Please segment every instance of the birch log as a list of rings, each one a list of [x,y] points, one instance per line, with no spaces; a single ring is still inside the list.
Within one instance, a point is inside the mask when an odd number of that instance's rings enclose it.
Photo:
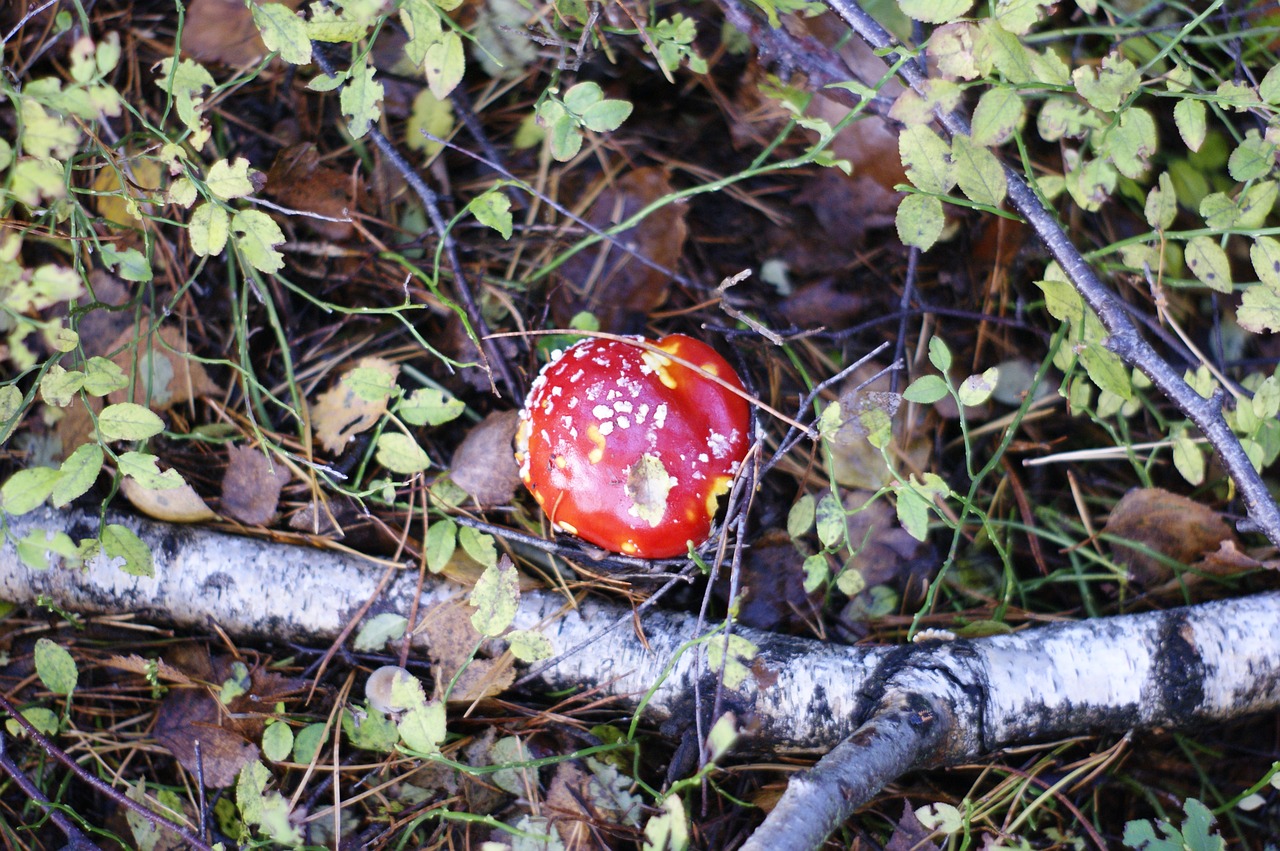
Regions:
[[[826,752],[846,743],[831,759],[852,752],[860,790],[824,817],[837,820],[905,770],[971,759],[1002,747],[1074,734],[1218,722],[1280,707],[1280,592],[1172,610],[1045,626],[997,637],[892,647],[843,646],[734,628],[759,648],[745,683],[728,691],[723,707],[736,713],[747,747]],[[117,516],[108,518],[134,529],[155,554],[155,576],[131,578],[110,564],[32,570],[18,559],[14,541],[35,530],[64,531],[77,540],[97,534],[97,514],[42,509],[10,520],[0,556],[0,596],[27,605],[43,594],[65,609],[102,613],[130,612],[182,626],[205,628],[215,623],[230,633],[318,643],[336,636],[351,615],[374,593],[381,571],[356,557]],[[656,610],[642,618],[643,641],[630,623],[631,610],[589,599],[572,607],[560,593],[536,591],[523,594],[514,628],[540,630],[558,655],[590,640],[589,650],[555,658],[535,680],[547,689],[591,688],[630,707],[650,693],[644,712],[652,722],[692,718],[694,684],[699,676],[710,694],[714,675],[681,647],[701,634],[693,616]],[[408,569],[392,581],[368,614],[409,611],[418,576]],[[421,598],[422,611],[466,595],[468,589],[429,579]],[[872,740],[889,749],[880,761],[866,759]],[[817,822],[818,812],[806,801],[806,821]],[[765,843],[756,847],[808,847]]]

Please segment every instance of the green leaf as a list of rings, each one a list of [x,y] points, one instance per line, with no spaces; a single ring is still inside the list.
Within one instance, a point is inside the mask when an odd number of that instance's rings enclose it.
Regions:
[[[930,505],[923,497],[914,491],[907,488],[899,488],[895,490],[897,497],[896,510],[897,518],[905,530],[915,539],[922,542],[926,540],[928,532],[928,522]]]
[[[101,550],[110,560],[123,559],[121,570],[128,575],[149,578],[154,575],[154,565],[151,552],[145,543],[141,541],[133,531],[122,525],[109,523],[103,530],[101,536]]]
[[[237,211],[231,219],[231,229],[235,236],[237,246],[249,263],[258,270],[269,274],[279,271],[284,265],[283,255],[273,247],[286,241],[280,228],[270,216],[258,210],[247,209]]]
[[[563,97],[563,102],[566,109],[575,114],[580,115],[588,108],[601,102],[604,98],[603,91],[599,85],[593,82],[588,81],[576,84],[566,91]]]
[[[685,851],[689,846],[690,837],[688,821],[680,794],[673,793],[667,795],[663,802],[663,811],[649,818],[644,827],[644,851]]]
[[[56,556],[61,561],[78,562],[81,550],[65,532],[34,529],[17,541],[17,553],[23,563],[35,570],[45,570],[51,568],[53,561],[50,556]]]
[[[934,24],[944,24],[955,20],[966,14],[972,5],[972,0],[898,0],[898,5],[902,12],[912,19],[925,23]]]
[[[971,137],[973,144],[980,146],[994,146],[1008,141],[1021,126],[1025,116],[1025,106],[1023,100],[1015,89],[1005,86],[995,86],[983,93],[975,107],[972,120]]]
[[[1203,483],[1205,475],[1205,463],[1204,454],[1194,441],[1187,436],[1184,430],[1180,430],[1173,440],[1173,449],[1172,454],[1175,467],[1187,482],[1192,485],[1197,486]]]
[[[382,83],[374,80],[375,71],[367,65],[363,58],[350,69],[348,82],[342,89],[339,100],[342,113],[349,118],[349,131],[354,138],[359,139],[366,135],[370,126],[380,115],[379,104],[384,96],[384,88]]]
[[[424,705],[414,707],[405,713],[397,725],[397,729],[406,747],[415,752],[427,754],[439,753],[439,744],[446,739],[446,707],[440,701],[433,701]]]
[[[919,404],[931,405],[945,397],[949,391],[945,382],[939,375],[924,375],[912,383],[903,393],[903,398],[908,401]]]
[[[153,272],[147,258],[136,248],[128,248],[123,251],[118,250],[112,243],[101,243],[101,255],[104,263],[108,268],[112,268],[121,279],[136,282],[147,282],[153,280]]]
[[[958,398],[961,404],[968,407],[984,404],[994,391],[998,382],[998,371],[996,367],[986,369],[982,374],[969,376],[961,383],[957,391]]]
[[[471,616],[471,623],[480,634],[487,637],[498,637],[510,626],[518,609],[519,593],[518,573],[510,559],[505,557],[497,564],[486,568],[476,583],[470,596],[470,603],[478,610]]]
[[[40,383],[40,393],[42,398],[47,404],[57,407],[65,407],[71,404],[75,396],[83,386],[86,378],[85,373],[78,371],[68,371],[59,365],[55,363],[47,370]]]
[[[422,151],[428,156],[433,156],[443,149],[442,143],[429,139],[426,134],[442,139],[447,138],[456,124],[451,101],[436,98],[429,89],[424,89],[414,98],[411,115],[406,128],[405,144],[409,148]]]
[[[50,495],[50,501],[54,508],[62,508],[88,491],[96,481],[104,462],[104,452],[98,444],[84,444],[78,448],[61,463],[58,479]]]
[[[13,384],[0,385],[0,446],[6,441],[13,428],[19,423],[24,399],[22,392]]]
[[[311,17],[306,23],[307,36],[310,40],[328,43],[354,43],[365,37],[370,29],[370,22],[358,16],[349,15],[345,9],[341,15],[332,8],[324,7],[314,3],[311,7]]]
[[[1260,136],[1256,129],[1251,129],[1246,132],[1245,140],[1231,153],[1228,162],[1228,170],[1232,178],[1240,183],[1265,177],[1274,168],[1277,146]]]
[[[28,513],[41,505],[52,493],[59,479],[59,471],[48,467],[31,467],[14,473],[0,489],[0,505],[7,514],[18,516]]]
[[[998,159],[990,149],[975,144],[966,137],[958,135],[953,138],[952,151],[958,185],[963,193],[976,203],[999,208],[1007,193],[1007,181],[1002,167]]]
[[[510,239],[513,232],[513,220],[510,212],[511,204],[510,200],[504,193],[497,189],[492,189],[475,198],[468,204],[468,208],[479,222],[492,228],[500,233],[504,239]]]
[[[1103,152],[1110,157],[1120,173],[1131,179],[1138,179],[1146,172],[1150,164],[1150,159],[1157,149],[1157,135],[1155,121],[1145,109],[1132,107],[1122,112],[1118,125],[1105,137],[1102,148]]]
[[[950,146],[926,125],[906,128],[899,136],[899,152],[907,176],[915,186],[927,193],[946,194],[954,186],[956,181]],[[903,215],[899,210],[899,219]]]
[[[1216,240],[1207,236],[1199,236],[1189,240],[1185,250],[1185,259],[1189,269],[1204,284],[1217,292],[1228,293],[1232,291],[1232,279],[1228,257]]]
[[[580,151],[583,140],[577,121],[573,116],[566,114],[550,126],[550,142],[552,155],[554,159],[560,162],[565,162],[572,159]]]
[[[517,660],[526,663],[531,663],[550,658],[554,652],[551,642],[543,635],[537,632],[525,630],[514,630],[504,636],[509,643],[510,650]]]
[[[356,367],[343,374],[340,383],[349,389],[362,401],[377,403],[387,400],[397,393],[399,388],[395,382],[395,377],[387,368],[367,367]]]
[[[744,636],[735,633],[727,636],[719,634],[710,637],[706,645],[708,669],[717,674],[723,671],[723,684],[730,689],[737,689],[753,675],[748,665],[759,654],[759,648]]]
[[[1271,237],[1262,236],[1255,238],[1250,248],[1250,256],[1253,267],[1260,281],[1277,291],[1280,291],[1280,242]]]
[[[617,129],[631,113],[633,108],[630,102],[617,99],[608,99],[592,105],[580,114],[581,123],[588,129],[597,132],[610,132]]]
[[[1065,184],[1074,201],[1085,211],[1096,212],[1108,200],[1116,185],[1118,174],[1114,166],[1108,159],[1102,158],[1087,160],[1079,156],[1075,151],[1069,149],[1064,152],[1064,161],[1068,167]]]
[[[830,573],[828,558],[824,553],[817,553],[806,557],[802,565],[804,575],[803,588],[806,594],[811,593],[819,588],[828,580]]]
[[[211,202],[202,204],[193,211],[188,227],[188,232],[192,251],[198,256],[215,256],[221,254],[225,247],[229,234],[229,215],[224,209]]]
[[[1144,214],[1149,225],[1154,229],[1163,231],[1168,229],[1173,223],[1177,212],[1177,199],[1172,180],[1167,172],[1162,172],[1159,176],[1157,185],[1152,187],[1145,202]]]
[[[471,527],[462,527],[458,534],[458,540],[466,554],[479,564],[487,568],[495,567],[498,563],[498,559],[496,547],[493,537],[487,533],[483,533]]]
[[[279,762],[288,758],[293,748],[294,742],[294,736],[288,724],[277,720],[268,724],[263,732],[261,745],[263,755],[272,762]]]
[[[848,566],[836,576],[836,587],[839,592],[851,598],[860,594],[866,589],[867,585],[866,579],[859,570],[851,566]]]
[[[847,525],[846,514],[839,498],[830,492],[826,492],[818,502],[816,508],[816,527],[819,540],[825,549],[833,549],[837,547],[844,541],[847,531]]]
[[[995,10],[995,18],[1003,28],[1017,35],[1024,35],[1037,23],[1042,19],[1045,13],[1043,7],[1055,5],[1055,0],[997,0]]]
[[[78,671],[74,659],[66,649],[46,638],[41,638],[36,641],[33,655],[36,671],[43,685],[55,694],[68,695],[75,689],[78,681]]]
[[[278,2],[264,4],[250,4],[254,21],[268,50],[279,53],[281,58],[292,65],[305,65],[311,62],[311,43],[306,23],[293,11]]]
[[[438,99],[445,100],[461,81],[465,70],[465,56],[462,41],[459,35],[453,32],[443,32],[439,39],[428,46],[424,56],[423,67],[430,91]]]
[[[430,467],[431,461],[425,452],[412,437],[398,432],[388,432],[379,436],[375,455],[377,462],[390,471],[402,475],[412,475],[423,471]]]
[[[249,177],[249,160],[240,156],[233,164],[224,159],[218,160],[209,168],[205,183],[209,190],[215,197],[225,200],[229,200],[246,196],[254,193],[254,187]]]
[[[1139,87],[1141,78],[1135,65],[1120,52],[1112,52],[1105,57],[1097,69],[1087,66],[1076,68],[1072,75],[1073,82],[1078,93],[1095,108],[1108,113],[1117,111]]]
[[[452,558],[456,548],[457,525],[447,517],[433,522],[429,526],[425,542],[425,552],[428,569],[433,573],[438,573],[444,569]]]
[[[1242,303],[1237,312],[1237,322],[1243,328],[1253,333],[1272,332],[1280,332],[1280,289],[1266,283],[1260,283],[1247,287],[1243,292]]]
[[[1102,129],[1105,125],[1098,112],[1072,98],[1062,97],[1051,97],[1041,107],[1037,117],[1037,129],[1042,139],[1052,142],[1064,138],[1084,138],[1093,131]]]
[[[928,343],[928,357],[931,364],[942,373],[948,373],[952,364],[952,355],[945,341],[941,337],[931,336]]]
[[[98,426],[104,440],[127,440],[134,441],[145,440],[162,432],[165,426],[159,415],[136,403],[126,402],[107,406],[98,417]]]
[[[1133,398],[1133,390],[1128,369],[1118,355],[1107,349],[1099,340],[1088,344],[1080,350],[1079,358],[1091,380],[1100,389],[1126,401]]]
[[[407,617],[393,612],[382,612],[366,620],[361,626],[352,643],[353,649],[357,652],[369,653],[380,652],[389,641],[399,640],[404,636],[408,623]]]
[[[182,487],[187,483],[176,469],[159,470],[156,456],[144,452],[131,451],[120,454],[116,462],[121,474],[131,477],[147,490],[167,490]]]
[[[326,74],[320,74],[308,82],[307,89],[314,92],[323,93],[335,90],[349,80],[349,71],[342,71],[331,76]]]
[[[940,238],[945,222],[941,201],[937,198],[929,195],[909,194],[899,204],[895,219],[896,228],[900,239],[904,245],[917,247],[927,251]]]
[[[293,750],[294,761],[305,765],[311,763],[316,757],[326,741],[327,725],[321,721],[304,726],[294,737]]]
[[[788,536],[793,540],[797,539],[808,533],[813,526],[815,517],[815,500],[811,494],[805,493],[792,506],[789,511],[786,526]]]
[[[1191,152],[1198,152],[1207,135],[1206,105],[1201,101],[1185,98],[1175,104],[1174,113],[1175,124],[1184,143]]]

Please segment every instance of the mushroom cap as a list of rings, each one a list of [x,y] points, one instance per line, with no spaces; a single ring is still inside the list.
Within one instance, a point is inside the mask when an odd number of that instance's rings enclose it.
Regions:
[[[746,400],[699,373],[655,352],[623,341],[587,338],[552,360],[537,377],[521,412],[515,447],[522,480],[557,528],[612,551],[651,559],[683,555],[691,541],[696,547],[708,538],[720,495],[727,492],[748,447],[750,412]],[[678,333],[654,342],[658,349],[689,362],[741,390],[743,385],[730,365],[707,344]]]

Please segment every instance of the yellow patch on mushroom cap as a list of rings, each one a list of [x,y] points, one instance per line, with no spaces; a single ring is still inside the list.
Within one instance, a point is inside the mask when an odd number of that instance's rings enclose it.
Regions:
[[[588,453],[588,461],[594,465],[603,459],[606,442],[605,436],[601,434],[597,425],[593,424],[587,427],[587,436],[595,445]]]
[[[721,475],[713,478],[711,490],[708,494],[706,502],[707,508],[707,513],[709,517],[714,517],[718,509],[718,500],[719,496],[729,491],[732,483],[732,476]]]
[[[659,526],[666,514],[669,493],[678,483],[675,477],[670,476],[660,458],[646,453],[628,469],[625,490],[632,503],[628,510],[629,514],[642,520],[654,528]]]

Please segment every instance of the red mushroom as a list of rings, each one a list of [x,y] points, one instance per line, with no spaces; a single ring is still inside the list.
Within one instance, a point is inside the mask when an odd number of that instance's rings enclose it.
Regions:
[[[535,380],[520,416],[516,445],[521,477],[555,527],[606,549],[645,558],[677,556],[708,539],[719,496],[728,490],[748,447],[749,409],[745,399],[700,373],[655,352],[624,341],[587,338],[552,359]],[[731,366],[709,346],[686,335],[667,336],[652,345],[741,390],[741,383]]]

